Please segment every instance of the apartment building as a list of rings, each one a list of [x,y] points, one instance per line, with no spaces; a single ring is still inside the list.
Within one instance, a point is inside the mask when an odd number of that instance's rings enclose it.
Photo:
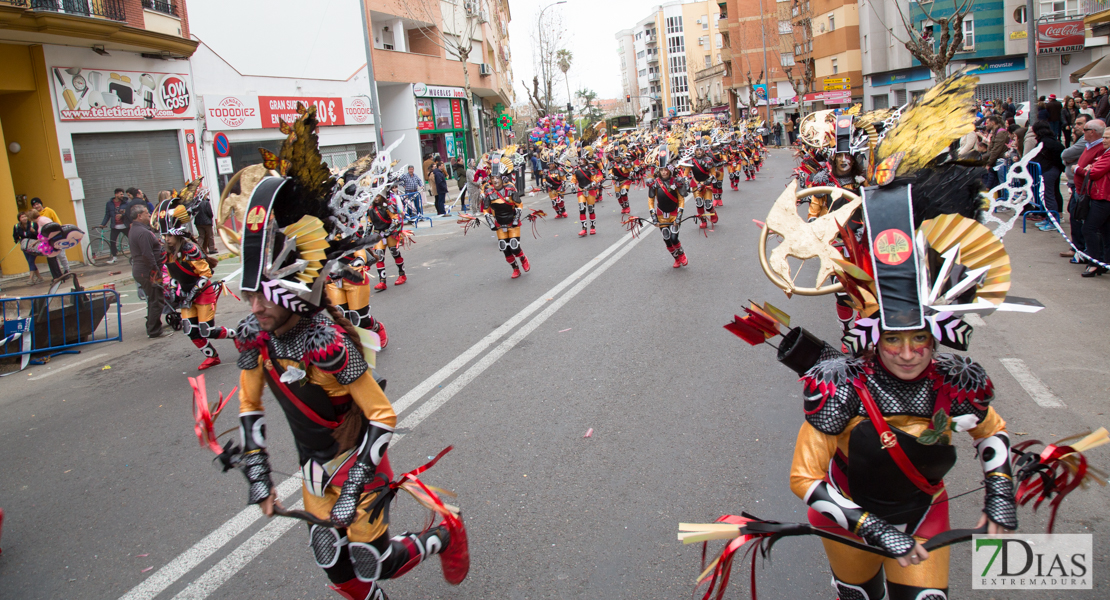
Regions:
[[[404,140],[393,155],[403,163],[419,164],[425,154],[438,153],[445,159],[456,156],[472,157],[509,143],[505,133],[496,126],[496,119],[515,103],[508,29],[511,16],[508,0],[376,0],[368,5],[367,17],[372,39],[373,71],[381,114],[379,122],[384,145],[388,146],[403,136]],[[458,40],[466,40],[468,35],[472,50],[467,61],[467,74],[451,49]],[[465,89],[469,77],[470,95]]]
[[[39,197],[67,223],[75,224],[85,231],[101,223],[105,205],[116,187],[136,186],[148,192],[181,187],[183,180],[200,173],[196,149],[196,100],[188,58],[194,53],[198,43],[189,39],[189,18],[184,0],[4,0],[0,8],[0,116],[0,214],[0,229],[10,230],[32,197]],[[26,273],[27,267],[21,252],[12,252],[12,238],[0,238],[3,274]],[[83,261],[83,248],[73,248],[66,254],[71,263]]]
[[[730,96],[729,101],[733,118],[757,113],[766,119],[769,105],[772,120],[781,120],[786,112],[795,109],[794,98],[796,94],[784,68],[793,68],[807,57],[801,53],[795,58],[795,29],[791,21],[788,3],[774,0],[719,0],[722,41],[721,51],[725,70],[722,74],[722,86]]]
[[[650,112],[644,118],[652,120],[694,114],[698,92],[694,86],[696,72],[722,63],[723,38],[719,25],[720,6],[713,0],[688,1],[674,1],[654,7],[650,13],[631,28],[622,30],[615,35],[622,66],[622,88],[632,97],[633,111],[638,115],[646,108]],[[723,85],[719,77],[702,85],[718,84],[717,97],[724,97]]]
[[[979,100],[1013,97],[1016,102],[1028,101],[1027,84],[1032,76],[1028,64],[1026,4],[1020,0],[1005,0],[1001,2],[977,1],[963,24],[964,42],[948,66],[949,73],[968,67],[981,79],[975,95]],[[1063,95],[1077,88],[1080,76],[1106,54],[1110,38],[1098,15],[1099,4],[1106,13],[1101,19],[1110,23],[1110,7],[1105,0],[1051,0],[1035,3],[1037,39],[1037,95]],[[859,20],[865,103],[867,109],[898,106],[921,94],[935,83],[932,73],[911,56],[900,41],[907,35],[903,27],[897,26],[892,33],[882,23],[900,22],[897,4],[892,0],[861,0]],[[910,20],[917,33],[939,37],[941,33],[916,4],[911,6]],[[952,8],[937,7],[930,10],[935,18],[951,16]]]

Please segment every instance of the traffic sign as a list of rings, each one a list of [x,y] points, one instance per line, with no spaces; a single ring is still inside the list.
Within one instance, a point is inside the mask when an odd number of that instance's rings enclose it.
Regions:
[[[828,85],[829,84],[846,84],[850,83],[850,77],[840,77],[836,78],[824,78],[824,84]]]
[[[226,175],[234,173],[232,158],[228,157],[218,157],[216,161],[217,163],[217,171],[219,175]]]
[[[830,84],[826,82],[824,85],[824,91],[835,91],[850,90],[852,85],[846,83],[844,84]]]
[[[230,155],[230,143],[227,137],[224,133],[220,132],[214,135],[213,140],[213,146],[215,154],[219,157],[226,157]]]

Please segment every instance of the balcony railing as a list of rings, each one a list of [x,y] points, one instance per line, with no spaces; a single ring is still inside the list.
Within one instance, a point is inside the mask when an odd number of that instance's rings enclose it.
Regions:
[[[1110,10],[1110,0],[1083,0],[1083,14],[1090,15],[1105,11]]]
[[[143,0],[142,5],[147,9],[177,17],[179,15],[175,0]]]
[[[67,14],[105,18],[118,21],[126,22],[126,14],[124,6],[124,0],[30,0],[29,4],[33,10],[40,11],[58,12]]]

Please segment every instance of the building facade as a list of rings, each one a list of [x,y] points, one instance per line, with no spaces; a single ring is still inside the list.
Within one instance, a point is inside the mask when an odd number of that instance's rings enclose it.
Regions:
[[[756,114],[765,119],[770,111],[771,120],[781,120],[787,110],[797,110],[793,102],[796,94],[784,68],[794,68],[795,63],[806,59],[802,52],[795,58],[795,29],[791,21],[788,2],[777,2],[773,0],[724,0],[719,2],[722,25],[722,58],[727,67],[722,75],[722,86],[729,95],[730,112],[734,118]]]
[[[497,127],[498,116],[508,113],[515,100],[507,26],[511,18],[507,0],[416,0],[410,1],[383,0],[369,3],[366,17],[372,38],[373,71],[381,114],[380,124],[383,143],[387,146],[404,137],[393,155],[403,163],[418,165],[427,154],[437,153],[446,160],[453,156],[474,157],[509,143],[506,133]],[[462,63],[452,53],[454,40],[467,40],[471,48],[465,75]],[[471,94],[465,93],[468,78]]]
[[[617,50],[622,60],[622,87],[632,98],[633,112],[639,116],[646,109],[645,119],[657,119],[693,114],[698,96],[695,86],[695,72],[723,63],[722,51],[724,43],[720,22],[720,6],[713,0],[686,1],[674,1],[654,7],[650,14],[630,28],[616,32]]]
[[[75,224],[87,232],[102,223],[106,204],[115,188],[136,187],[153,196],[161,189],[180,188],[186,178],[200,172],[197,149],[196,98],[189,59],[198,45],[190,39],[187,9],[184,0],[107,0],[100,2],[68,2],[12,0],[0,4],[0,119],[0,139],[5,149],[0,155],[0,227],[12,228],[20,211],[29,209],[29,198],[39,197],[66,223]],[[3,274],[26,273],[27,266],[20,252],[12,252],[12,238],[0,237]],[[83,249],[72,248],[66,255],[71,262],[83,261]]]
[[[949,73],[968,67],[981,79],[975,95],[979,99],[1003,99],[1011,97],[1017,102],[1028,101],[1027,85],[1032,75],[1028,63],[1026,4],[1019,0],[977,1],[963,24],[964,42],[947,67]],[[1067,94],[1078,87],[1078,79],[1071,76],[1106,55],[1110,37],[1098,27],[1098,17],[1091,14],[1098,8],[1098,1],[1053,0],[1035,3],[1038,37],[1036,64],[1038,96]],[[932,73],[911,56],[899,39],[905,39],[906,31],[888,31],[882,22],[901,22],[894,0],[868,0],[866,10],[860,10],[860,33],[866,109],[899,106],[920,95],[935,83]],[[917,32],[939,37],[941,31],[915,6],[910,19]],[[953,9],[942,5],[930,9],[935,18],[950,16]]]

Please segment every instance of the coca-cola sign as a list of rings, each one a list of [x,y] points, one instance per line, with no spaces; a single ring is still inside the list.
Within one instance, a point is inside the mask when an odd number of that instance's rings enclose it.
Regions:
[[[1057,54],[1077,52],[1084,50],[1085,44],[1084,20],[1080,19],[1064,21],[1056,21],[1048,23],[1039,23],[1037,41],[1038,54]]]

